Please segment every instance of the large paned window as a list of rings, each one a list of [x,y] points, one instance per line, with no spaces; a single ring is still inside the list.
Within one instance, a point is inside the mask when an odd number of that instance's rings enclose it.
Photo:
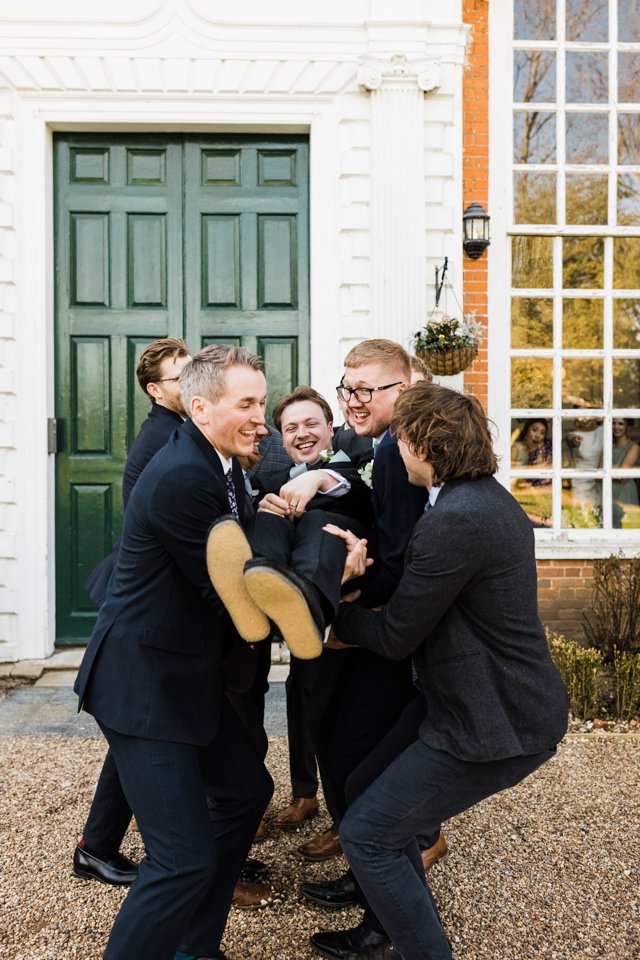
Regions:
[[[544,539],[637,538],[640,532],[640,0],[515,0],[513,9],[512,212],[510,238],[510,349],[511,489]]]

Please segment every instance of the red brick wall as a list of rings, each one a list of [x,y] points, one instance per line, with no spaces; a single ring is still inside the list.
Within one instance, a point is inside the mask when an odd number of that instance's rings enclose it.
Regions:
[[[463,0],[463,21],[471,27],[467,64],[463,77],[463,211],[473,201],[480,203],[488,212],[489,131],[488,112],[488,25],[489,5],[487,0]],[[486,328],[487,320],[487,260],[491,248],[475,261],[464,255],[463,274],[463,305],[465,313],[473,312],[486,329],[483,344],[473,365],[464,372],[465,390],[477,396],[486,408],[488,391],[487,342]]]
[[[583,619],[583,611],[589,607],[592,594],[591,585],[593,567],[591,562],[582,560],[563,561],[559,560],[538,560],[538,592],[540,617],[544,626],[577,641],[584,640]]]

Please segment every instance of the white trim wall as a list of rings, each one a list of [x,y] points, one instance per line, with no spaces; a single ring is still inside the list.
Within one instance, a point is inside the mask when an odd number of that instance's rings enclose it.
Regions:
[[[306,6],[292,0],[240,0],[232,5],[200,0],[113,0],[108,7],[77,0],[60,0],[53,8],[42,0],[23,0],[18,8],[0,16],[0,661],[46,656],[53,650],[55,602],[53,457],[47,455],[47,419],[54,413],[52,139],[54,131],[308,132],[310,139],[311,328],[312,383],[331,399],[343,355],[356,342],[375,333],[406,342],[423,321],[425,305],[433,298],[434,267],[445,254],[460,262],[461,162],[461,87],[466,39],[460,1],[414,0],[334,0]],[[399,151],[382,156],[372,137],[372,115],[392,88],[396,113],[377,118],[377,142],[404,116],[410,147],[413,128],[419,149],[399,180]],[[403,197],[401,228],[388,235],[389,197]],[[374,68],[380,71],[380,83],[368,84]]]

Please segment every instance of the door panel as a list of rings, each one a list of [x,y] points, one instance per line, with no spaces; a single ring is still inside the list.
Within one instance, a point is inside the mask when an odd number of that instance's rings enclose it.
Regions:
[[[121,479],[127,451],[150,407],[134,377],[139,356],[151,341],[166,336],[184,337],[193,352],[211,342],[241,344],[265,357],[270,409],[281,394],[309,380],[308,145],[304,137],[65,135],[55,136],[56,348],[56,411],[60,449],[56,458],[56,539],[58,644],[87,641],[96,613],[81,583],[119,537],[122,510]]]

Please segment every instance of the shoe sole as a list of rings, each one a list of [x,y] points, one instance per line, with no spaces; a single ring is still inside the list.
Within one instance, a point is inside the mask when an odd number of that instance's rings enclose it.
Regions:
[[[79,868],[74,867],[72,872],[77,878],[85,880],[92,880],[111,886],[131,886],[134,880],[114,881],[108,881],[91,872],[87,871],[86,872]]]
[[[338,910],[350,906],[359,905],[360,901],[354,897],[355,898],[338,903],[328,902],[320,898],[317,898],[309,894],[300,891],[300,896],[305,899],[318,905],[326,909]]]
[[[305,598],[298,588],[277,570],[265,567],[251,567],[244,574],[246,589],[257,607],[278,626],[280,632],[292,655],[303,660],[315,659],[321,655],[323,646],[321,637]]]
[[[316,863],[325,862],[342,855],[342,851],[326,855],[310,855],[302,852],[299,847],[295,852],[299,857],[309,862]]]
[[[209,577],[213,586],[228,612],[240,636],[249,643],[255,643],[266,639],[271,632],[269,623],[262,610],[258,608],[247,591],[244,579],[244,565],[252,556],[251,548],[240,526],[235,520],[229,519],[214,524],[209,533],[206,546],[206,560]]]

